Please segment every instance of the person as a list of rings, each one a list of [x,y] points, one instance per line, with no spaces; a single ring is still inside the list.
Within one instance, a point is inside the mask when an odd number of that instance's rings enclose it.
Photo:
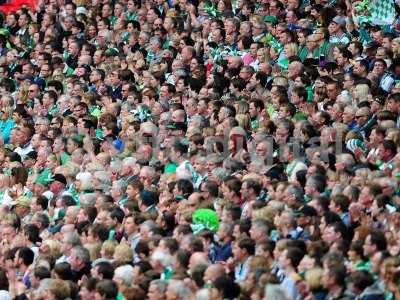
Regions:
[[[113,1],[112,5],[78,1],[26,3],[17,0],[1,5],[0,32],[0,262],[7,275],[0,290],[7,299],[146,299],[233,299],[340,299],[378,297],[400,299],[397,270],[400,266],[400,193],[398,183],[400,176],[400,63],[399,12],[391,1],[385,2],[386,14],[375,14],[381,1],[353,3],[346,1],[232,1]]]

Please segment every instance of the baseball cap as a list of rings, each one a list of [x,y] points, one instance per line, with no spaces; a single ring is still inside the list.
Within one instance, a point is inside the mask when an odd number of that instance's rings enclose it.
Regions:
[[[297,216],[317,216],[317,211],[313,207],[308,205],[304,205],[298,210],[293,213]]]
[[[67,181],[64,175],[58,173],[56,174],[52,177],[52,181],[56,181],[61,183],[65,185],[67,185]]]
[[[346,23],[346,18],[342,16],[336,16],[332,19],[332,23],[333,22],[341,26],[344,26]]]
[[[167,129],[174,130],[181,130],[186,131],[186,124],[183,122],[170,122],[166,127]]]

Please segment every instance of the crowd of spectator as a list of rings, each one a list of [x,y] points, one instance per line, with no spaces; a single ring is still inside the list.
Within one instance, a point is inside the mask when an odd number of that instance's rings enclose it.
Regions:
[[[0,17],[0,299],[69,300],[225,300],[393,300],[400,299],[400,30],[399,6],[391,0],[352,1],[348,0],[90,0],[39,0],[35,7],[23,6]],[[381,4],[389,9],[394,5],[396,15],[393,22],[378,24],[371,10]]]

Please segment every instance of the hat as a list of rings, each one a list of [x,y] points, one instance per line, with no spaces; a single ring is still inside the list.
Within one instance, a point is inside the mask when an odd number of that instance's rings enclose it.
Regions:
[[[36,160],[37,158],[37,152],[35,151],[31,151],[25,156],[25,160],[29,160],[31,159]]]
[[[45,185],[49,184],[52,180],[51,172],[50,169],[45,168],[39,175],[38,175],[35,181],[35,184]]]
[[[284,175],[283,173],[283,169],[278,166],[272,166],[271,168],[266,171],[264,175],[269,178],[271,179],[269,180],[274,180],[281,181]]]
[[[117,56],[119,55],[119,52],[117,48],[107,48],[109,49],[105,50],[105,53],[104,51],[105,56],[109,57],[114,56],[112,57]]]
[[[52,181],[56,181],[62,183],[62,184],[67,185],[67,181],[64,175],[57,173],[59,174],[55,174],[52,178]]]
[[[378,96],[373,97],[372,101],[375,102],[376,102],[383,106],[385,103],[385,99],[386,99],[385,97],[381,95],[376,95]]]
[[[266,15],[268,16],[264,16],[263,21],[267,23],[271,23],[275,25],[276,24],[278,23],[277,17],[272,15]]]
[[[317,216],[317,212],[314,207],[308,205],[304,205],[298,210],[294,212],[295,216]]]
[[[85,69],[85,70],[87,74],[91,72],[91,67],[87,64],[83,64],[78,67],[81,68]]]
[[[358,148],[362,150],[363,152],[367,151],[367,148],[363,141],[362,141],[358,139],[351,139],[347,141],[346,144],[347,149],[354,153],[354,151]]]
[[[21,196],[19,197],[18,197],[14,203],[15,206],[20,206],[28,208],[30,207],[30,199],[26,196]]]
[[[341,16],[335,16],[332,20],[332,22],[334,22],[339,25],[341,26],[345,26],[346,22],[346,18]]]
[[[77,7],[76,10],[76,15],[83,14],[83,15],[87,15],[87,11],[85,7],[81,6],[79,7]]]
[[[32,75],[26,74],[19,77],[20,80],[27,80],[31,82],[31,83],[34,82],[34,77]]]
[[[84,137],[85,136],[78,134],[75,135],[70,138],[76,143],[81,146],[82,146]]]
[[[378,42],[374,41],[373,41],[366,43],[366,45],[364,47],[364,49],[376,49],[380,47],[381,46]]]
[[[204,229],[208,229],[215,233],[216,233],[219,227],[219,221],[217,213],[213,210],[209,209],[198,209],[193,213],[192,218],[193,222],[191,226],[192,229],[194,234],[196,234],[200,232],[200,231]]]
[[[119,139],[117,139],[113,141],[113,144],[114,148],[120,152],[122,152],[124,149],[124,144],[123,140]]]
[[[146,190],[144,190],[140,193],[140,197],[142,201],[142,203],[148,207],[157,203],[155,202],[158,202],[158,195],[154,192]]]
[[[181,130],[186,131],[186,124],[183,122],[170,122],[166,127],[167,129],[174,130]]]

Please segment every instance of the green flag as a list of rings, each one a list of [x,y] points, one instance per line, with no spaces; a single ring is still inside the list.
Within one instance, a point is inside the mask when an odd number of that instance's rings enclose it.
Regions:
[[[371,22],[376,25],[388,25],[393,24],[394,20],[395,20],[396,14],[394,2],[393,0],[375,0],[370,3]]]

